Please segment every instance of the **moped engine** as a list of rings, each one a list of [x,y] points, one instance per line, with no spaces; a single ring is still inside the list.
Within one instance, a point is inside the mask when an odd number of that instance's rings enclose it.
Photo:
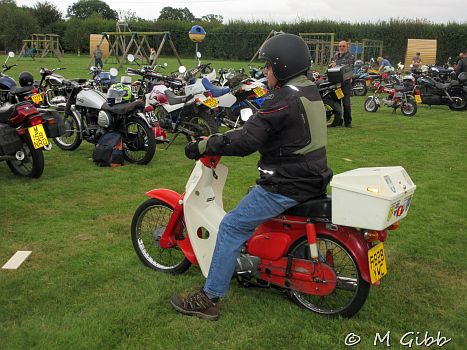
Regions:
[[[258,270],[259,272],[258,267],[261,262],[261,260],[259,257],[246,254],[240,254],[240,255],[237,259],[237,261],[235,269],[235,273],[238,275],[249,275],[255,277],[259,277]]]

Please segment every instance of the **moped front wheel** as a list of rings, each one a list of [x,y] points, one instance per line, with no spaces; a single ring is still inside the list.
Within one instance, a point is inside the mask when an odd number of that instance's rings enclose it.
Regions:
[[[152,198],[139,205],[134,215],[131,226],[131,237],[133,245],[137,255],[144,265],[154,270],[167,273],[178,274],[185,272],[191,265],[190,261],[186,258],[182,251],[176,245],[172,248],[162,248],[160,245],[160,239],[165,230],[173,212],[173,208],[167,203],[163,201]],[[179,240],[189,239],[184,222],[180,222],[180,227],[177,228],[176,239]]]
[[[291,290],[288,293],[292,300],[300,306],[313,312],[331,316],[337,316],[350,317],[357,313],[366,301],[370,288],[370,284],[364,280],[361,276],[356,260],[344,246],[338,241],[331,237],[318,234],[317,241],[319,252],[321,262],[328,265],[334,269],[337,279],[336,289],[331,294],[324,296],[311,295]],[[305,236],[292,246],[289,253],[298,258],[310,260],[310,253],[307,238]]]
[[[365,100],[364,107],[365,111],[370,112],[375,112],[378,110],[379,106],[375,100],[376,99],[371,96]]]

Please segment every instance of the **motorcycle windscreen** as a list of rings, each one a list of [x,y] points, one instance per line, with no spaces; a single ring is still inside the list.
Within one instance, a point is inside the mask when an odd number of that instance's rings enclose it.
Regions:
[[[226,214],[223,207],[222,193],[229,169],[220,163],[215,170],[216,178],[213,174],[213,171],[198,161],[187,183],[184,198],[184,209],[185,221],[190,241],[202,272],[205,277],[207,277],[213,253],[215,246],[220,222]]]

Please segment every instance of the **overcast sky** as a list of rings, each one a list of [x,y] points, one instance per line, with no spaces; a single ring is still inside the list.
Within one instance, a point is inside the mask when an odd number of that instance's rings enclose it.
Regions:
[[[284,21],[291,22],[304,19],[327,19],[360,22],[382,20],[391,18],[401,18],[410,19],[421,18],[438,23],[456,22],[461,23],[467,22],[467,0],[403,0],[379,1],[369,0],[365,1],[345,0],[237,0],[199,0],[195,1],[161,0],[109,0],[105,3],[115,10],[132,10],[137,16],[147,19],[156,19],[159,15],[160,9],[167,5],[176,8],[187,7],[197,18],[207,14],[216,14],[224,16],[224,20],[235,19],[275,21],[280,22]],[[55,5],[65,14],[68,7],[78,0],[47,0]],[[32,7],[39,0],[16,0],[19,6],[25,5]]]

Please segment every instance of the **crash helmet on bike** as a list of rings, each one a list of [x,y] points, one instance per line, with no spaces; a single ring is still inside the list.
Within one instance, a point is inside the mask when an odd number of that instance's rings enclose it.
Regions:
[[[415,84],[416,80],[414,76],[409,74],[403,77],[403,85],[406,87],[413,87]]]
[[[30,72],[24,71],[20,73],[19,78],[19,83],[21,87],[24,87],[33,85],[34,81],[34,77],[33,76]]]
[[[262,46],[259,51],[259,59],[267,61],[270,65],[275,76],[279,81],[287,81],[294,77],[306,72],[309,68],[311,58],[307,44],[298,36],[286,33],[282,33],[274,36],[267,40]]]
[[[125,84],[119,83],[111,85],[112,86],[108,89],[107,96],[107,101],[109,105],[113,105],[118,103],[127,102],[131,101],[132,95],[131,91],[131,87]]]
[[[360,67],[364,65],[364,64],[363,60],[357,60],[354,62],[354,66],[356,67]]]
[[[461,72],[458,76],[457,78],[460,83],[462,84],[466,82],[467,80],[467,72]]]

